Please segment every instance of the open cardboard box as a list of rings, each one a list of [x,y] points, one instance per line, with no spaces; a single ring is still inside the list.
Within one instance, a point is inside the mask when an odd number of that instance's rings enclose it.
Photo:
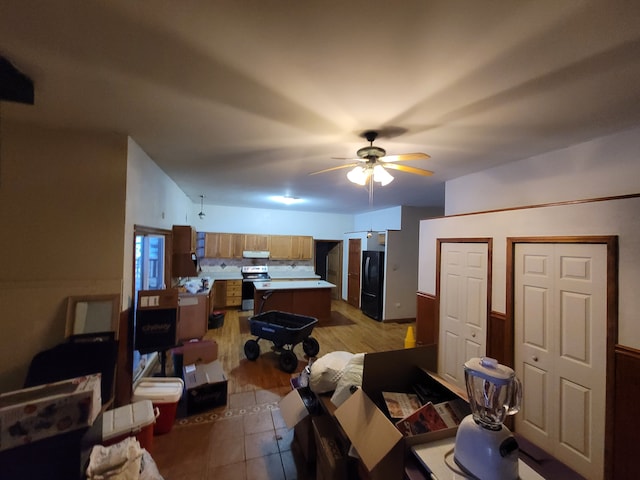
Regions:
[[[403,479],[405,459],[410,446],[456,435],[457,427],[453,427],[408,437],[404,437],[387,416],[382,391],[411,393],[415,384],[419,383],[428,387],[434,394],[434,403],[461,398],[467,400],[465,392],[446,383],[435,374],[437,358],[437,346],[425,346],[416,348],[366,354],[364,358],[363,377],[362,387],[335,410],[335,416],[360,457],[370,479]]]
[[[437,368],[437,347],[432,345],[413,348],[365,354],[364,359],[362,387],[332,412],[342,429],[357,452],[367,472],[365,476],[371,479],[403,479],[405,458],[410,446],[456,435],[457,427],[450,428],[409,437],[404,437],[387,415],[386,408],[382,395],[383,391],[412,393],[415,383],[427,384],[444,401],[460,398],[467,400],[465,392],[447,383],[434,373]],[[280,410],[287,426],[292,428],[308,416],[309,412],[298,390],[294,390],[280,401]]]

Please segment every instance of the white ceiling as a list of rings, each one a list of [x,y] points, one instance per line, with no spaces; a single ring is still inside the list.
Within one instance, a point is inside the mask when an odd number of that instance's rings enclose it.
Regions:
[[[68,127],[115,131],[130,135],[198,206],[203,193],[207,204],[350,213],[369,211],[368,191],[345,180],[346,169],[308,177],[308,173],[342,164],[332,157],[354,157],[357,149],[368,144],[360,135],[367,129],[383,130],[375,144],[391,154],[417,151],[431,154],[431,160],[410,162],[411,166],[433,170],[434,177],[422,177],[393,171],[395,182],[375,190],[373,210],[396,205],[431,206],[444,205],[444,181],[472,172],[560,148],[640,124],[640,2],[619,0],[454,1],[402,0],[224,0],[195,2],[183,0],[63,0],[49,1],[3,0],[0,6],[0,53],[35,81],[35,106],[2,102],[3,117]],[[297,206],[279,207],[266,197],[289,194],[306,200]]]

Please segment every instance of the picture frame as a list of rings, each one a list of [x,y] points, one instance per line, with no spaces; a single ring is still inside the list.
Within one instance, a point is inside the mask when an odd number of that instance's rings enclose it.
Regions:
[[[108,332],[113,332],[116,339],[118,338],[118,334],[120,307],[120,294],[101,294],[99,295],[69,296],[67,300],[67,307],[65,337],[69,338],[73,336],[93,334]]]

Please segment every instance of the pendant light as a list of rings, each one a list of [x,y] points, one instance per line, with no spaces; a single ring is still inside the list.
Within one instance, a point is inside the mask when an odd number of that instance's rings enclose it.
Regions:
[[[202,194],[200,195],[201,203],[201,208],[199,214],[198,212],[198,216],[201,218],[199,219],[203,219],[206,215],[203,210],[204,194]]]

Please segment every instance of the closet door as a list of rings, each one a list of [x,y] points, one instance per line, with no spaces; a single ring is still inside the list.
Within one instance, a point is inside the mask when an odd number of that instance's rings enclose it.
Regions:
[[[438,359],[438,374],[448,381],[465,390],[463,365],[470,358],[484,356],[486,352],[487,306],[488,250],[488,243],[447,243],[441,243],[440,288],[439,338]]]
[[[523,383],[523,403],[521,411],[515,416],[516,431],[566,464],[588,479],[602,479],[604,471],[605,382],[606,366],[606,271],[607,248],[605,244],[537,243],[522,243],[515,246],[515,304],[515,372]]]

